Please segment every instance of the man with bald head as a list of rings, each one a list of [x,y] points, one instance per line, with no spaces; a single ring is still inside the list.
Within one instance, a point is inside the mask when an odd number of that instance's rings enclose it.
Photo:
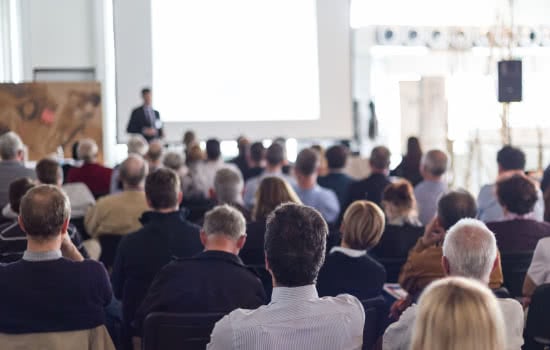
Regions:
[[[126,160],[120,166],[120,179],[123,185],[123,191],[119,193],[109,195],[98,200],[95,206],[91,207],[86,214],[85,219],[85,227],[88,233],[93,237],[97,237],[103,234],[112,234],[125,235],[131,232],[137,231],[142,226],[139,220],[143,212],[147,211],[148,207],[144,190],[144,185],[145,179],[148,173],[148,164],[142,157],[136,154],[130,154]]]
[[[22,198],[20,206],[19,224],[27,237],[27,247],[21,260],[8,264],[0,264],[0,333],[17,334],[49,332],[60,332],[92,329],[105,323],[104,307],[111,301],[112,293],[107,273],[102,265],[92,260],[85,260],[71,241],[67,233],[70,216],[70,202],[61,189],[51,185],[42,185],[30,189]],[[25,344],[23,339],[17,348],[37,348],[38,344]],[[6,344],[2,344],[2,348],[12,348]]]
[[[417,202],[419,214],[419,219],[423,225],[427,225],[435,216],[437,209],[437,203],[440,196],[449,189],[445,181],[444,176],[447,170],[448,164],[448,157],[442,150],[429,150],[423,157],[421,161],[420,169],[423,181],[416,185],[414,191]]]

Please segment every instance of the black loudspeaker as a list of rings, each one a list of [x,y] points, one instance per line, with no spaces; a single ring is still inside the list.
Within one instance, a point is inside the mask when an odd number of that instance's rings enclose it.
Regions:
[[[518,60],[509,60],[507,61],[502,61],[498,62],[498,102],[520,102],[522,99],[522,61]]]

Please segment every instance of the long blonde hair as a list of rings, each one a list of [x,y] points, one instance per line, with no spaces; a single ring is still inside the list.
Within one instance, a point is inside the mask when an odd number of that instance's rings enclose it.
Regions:
[[[255,221],[265,220],[268,215],[282,203],[291,202],[299,204],[302,204],[298,196],[292,188],[284,179],[277,177],[273,177],[265,177],[261,182],[257,190],[255,197],[255,205],[252,214],[252,219]]]
[[[411,350],[437,350],[441,349],[450,350],[500,350],[505,348],[505,332],[503,318],[496,298],[487,287],[477,281],[460,277],[450,277],[432,283],[424,292],[420,299],[417,315],[414,326]]]

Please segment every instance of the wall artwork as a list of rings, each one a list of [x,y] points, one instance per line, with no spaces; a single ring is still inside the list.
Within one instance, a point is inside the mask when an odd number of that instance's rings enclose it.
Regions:
[[[71,157],[73,143],[83,138],[92,138],[97,142],[100,152],[98,159],[102,160],[102,129],[101,88],[99,82],[39,82],[41,83],[0,84],[0,133],[10,130],[19,134],[28,148],[28,154],[29,160],[37,160],[56,152],[59,146],[63,148],[65,157]]]

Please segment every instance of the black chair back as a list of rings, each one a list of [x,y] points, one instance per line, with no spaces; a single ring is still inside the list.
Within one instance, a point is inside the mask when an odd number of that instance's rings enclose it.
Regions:
[[[362,302],[365,314],[365,321],[363,335],[363,343],[362,350],[371,350],[375,345],[379,337],[381,336],[384,329],[385,317],[388,313],[384,298],[381,296],[377,296],[379,297],[363,300]]]
[[[528,269],[531,263],[533,252],[529,251],[530,252],[524,252],[501,254],[501,259],[504,281],[504,285],[512,297],[521,297],[524,280]]]
[[[406,263],[407,257],[391,258],[376,258],[377,261],[385,267],[386,271],[387,279],[387,283],[397,283],[402,266]]]
[[[216,322],[222,318],[225,314],[221,313],[193,313],[185,314],[163,313],[150,313],[144,321],[143,350],[204,350],[209,342],[211,333]]]
[[[525,343],[522,349],[525,350],[537,350],[550,349],[550,311],[550,284],[543,284],[534,291],[528,313],[524,335]]]
[[[109,270],[111,269],[114,263],[115,258],[118,246],[120,241],[123,237],[122,235],[106,234],[104,235],[100,235],[98,239],[101,246],[101,251],[100,260],[105,266]]]
[[[84,222],[84,218],[82,217],[80,218],[72,218],[70,219],[70,223],[75,226],[78,231],[79,232],[82,239],[82,240],[86,240],[91,238],[89,234],[87,232],[85,228]]]

